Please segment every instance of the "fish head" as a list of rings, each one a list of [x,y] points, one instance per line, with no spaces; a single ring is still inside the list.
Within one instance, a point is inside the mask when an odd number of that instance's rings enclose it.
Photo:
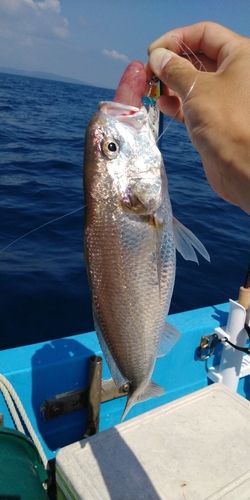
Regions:
[[[130,214],[146,215],[154,213],[162,203],[167,183],[162,157],[148,123],[148,113],[145,107],[138,108],[113,102],[101,102],[98,110],[93,116],[88,126],[85,137],[85,157],[84,161],[85,177],[91,187],[91,196],[97,198],[101,196],[103,203],[116,202],[123,211]]]

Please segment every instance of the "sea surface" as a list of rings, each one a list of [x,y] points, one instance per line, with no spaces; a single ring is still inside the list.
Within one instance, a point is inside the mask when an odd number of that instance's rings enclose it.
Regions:
[[[84,137],[86,126],[100,101],[113,99],[114,91],[95,87],[0,73],[1,149],[1,211],[0,231],[1,290],[0,307],[1,321],[0,348],[4,349],[73,335],[93,330],[91,300],[83,254],[83,208],[84,204],[82,184]],[[200,265],[185,261],[178,255],[176,282],[170,312],[174,313],[226,302],[229,298],[237,299],[239,286],[243,285],[250,257],[250,217],[238,208],[223,201],[213,192],[206,180],[198,153],[194,149],[183,126],[165,118],[165,126],[169,125],[162,141],[162,151],[167,172],[174,215],[197,235],[210,253],[211,263],[199,258]]]

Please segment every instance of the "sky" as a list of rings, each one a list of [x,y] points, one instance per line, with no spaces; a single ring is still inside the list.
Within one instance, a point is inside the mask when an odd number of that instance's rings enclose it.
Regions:
[[[40,71],[76,79],[92,85],[115,89],[122,74],[129,62],[136,60],[147,61],[147,46],[161,35],[172,29],[202,21],[214,21],[244,36],[250,37],[250,0],[38,0],[0,0],[0,66],[28,71]]]

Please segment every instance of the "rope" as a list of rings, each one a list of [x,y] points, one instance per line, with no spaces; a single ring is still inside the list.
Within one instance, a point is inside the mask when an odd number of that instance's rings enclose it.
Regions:
[[[47,458],[40,442],[34,430],[23,406],[21,401],[11,383],[0,373],[0,390],[2,393],[9,409],[10,414],[14,422],[17,429],[21,432],[25,434],[24,428],[22,424],[21,420],[18,414],[18,411],[27,429],[32,440],[37,448],[44,466],[46,470],[49,470],[49,466]]]
[[[12,399],[7,389],[1,379],[0,380],[0,389],[5,399],[5,400],[10,412],[16,427],[19,432],[25,433],[24,429],[21,422],[15,407],[13,403]]]

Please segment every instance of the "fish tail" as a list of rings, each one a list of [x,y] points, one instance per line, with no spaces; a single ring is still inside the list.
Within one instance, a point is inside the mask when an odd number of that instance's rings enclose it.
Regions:
[[[157,397],[165,394],[165,389],[152,381],[150,381],[148,385],[142,390],[140,387],[135,390],[131,387],[130,388],[127,399],[126,405],[122,416],[121,421],[125,418],[130,410],[136,403],[145,401],[153,397]]]

